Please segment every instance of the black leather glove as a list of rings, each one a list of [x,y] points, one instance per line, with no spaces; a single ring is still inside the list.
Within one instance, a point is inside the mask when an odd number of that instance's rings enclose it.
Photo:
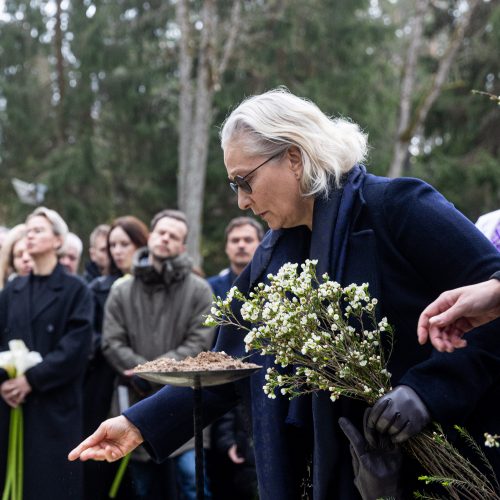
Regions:
[[[354,484],[364,500],[374,500],[382,498],[402,499],[401,490],[399,484],[399,478],[402,461],[402,455],[398,446],[393,444],[387,436],[382,436],[367,427],[367,421],[371,409],[366,409],[364,419],[364,427],[365,439],[347,418],[339,418],[339,425],[350,442],[350,448],[355,479]]]
[[[381,434],[387,434],[391,439],[393,443],[402,443],[420,432],[430,421],[430,415],[424,403],[412,388],[404,385],[400,385],[379,399],[373,407],[368,420],[368,427],[377,431]]]

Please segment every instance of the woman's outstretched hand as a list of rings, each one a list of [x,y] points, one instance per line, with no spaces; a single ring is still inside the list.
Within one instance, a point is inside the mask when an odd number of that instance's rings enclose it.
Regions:
[[[500,317],[500,281],[496,279],[491,279],[485,282],[460,288],[442,293],[439,297],[424,310],[420,316],[417,329],[419,342],[423,344],[429,339],[437,350],[451,352],[456,348],[465,347],[467,342],[461,337],[468,331]]]
[[[112,462],[120,459],[132,451],[144,441],[140,432],[125,416],[120,416],[104,421],[95,432],[69,453],[68,458],[71,461],[78,459],[85,461],[90,459],[95,460]]]

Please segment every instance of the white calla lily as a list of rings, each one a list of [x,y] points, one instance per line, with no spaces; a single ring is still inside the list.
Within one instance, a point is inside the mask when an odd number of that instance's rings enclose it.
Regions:
[[[7,372],[9,377],[11,377],[15,375],[15,368],[14,359],[13,355],[11,351],[2,351],[4,352],[0,352],[0,368],[2,368]]]
[[[5,369],[12,366],[14,364],[13,357],[11,351],[2,351],[4,352],[0,352],[0,368],[4,368]]]
[[[0,367],[5,369],[9,374],[11,376],[19,376],[24,374],[29,369],[42,361],[42,356],[37,351],[29,351],[24,342],[24,341],[18,339],[9,341],[9,351],[0,352]]]
[[[20,353],[25,352],[25,353],[29,352],[29,351],[24,341],[19,339],[15,339],[8,342],[10,352]]]
[[[21,353],[19,352],[14,353],[14,363],[16,370],[16,375],[19,376],[23,375],[28,369],[36,365],[42,361],[42,358],[39,352],[34,351],[29,352],[25,352]]]
[[[2,496],[2,500],[22,500],[23,496],[23,487],[24,463],[23,459],[24,447],[24,436],[23,409],[21,404],[10,409],[10,423],[9,438],[7,456],[7,467],[5,473],[5,481]],[[0,368],[4,368],[7,372],[9,377],[13,378],[21,376],[29,369],[42,361],[42,357],[39,352],[29,350],[23,340],[16,339],[9,341],[9,350],[0,352]]]

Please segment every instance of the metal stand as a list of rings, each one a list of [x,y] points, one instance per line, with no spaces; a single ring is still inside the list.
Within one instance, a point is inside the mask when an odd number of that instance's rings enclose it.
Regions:
[[[186,387],[191,387],[193,390],[193,415],[195,446],[195,464],[196,486],[196,496],[197,500],[204,500],[204,467],[202,401],[202,386],[206,387],[224,384],[236,381],[249,376],[262,367],[254,365],[249,368],[243,368],[220,370],[183,371],[161,372],[136,372],[137,375],[145,379],[159,384]]]
[[[200,375],[194,376],[193,399],[194,404],[193,409],[194,428],[195,450],[195,460],[196,482],[196,496],[197,500],[204,500],[204,461],[203,438],[202,397],[201,384]]]

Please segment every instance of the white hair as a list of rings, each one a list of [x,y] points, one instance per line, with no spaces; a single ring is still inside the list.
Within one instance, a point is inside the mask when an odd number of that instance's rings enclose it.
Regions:
[[[68,232],[66,236],[62,250],[62,253],[64,253],[68,247],[72,247],[76,249],[79,257],[80,256],[81,256],[83,249],[83,245],[82,241],[76,234],[72,232]]]
[[[281,87],[246,99],[226,118],[220,133],[221,145],[224,151],[231,142],[238,142],[238,146],[249,156],[271,156],[284,152],[292,145],[298,147],[301,153],[304,172],[301,181],[301,191],[305,196],[322,195],[328,196],[331,186],[331,177],[338,186],[343,175],[365,159],[367,152],[367,137],[356,123],[342,118],[332,118],[325,115],[312,101],[292,95],[286,88]]]

